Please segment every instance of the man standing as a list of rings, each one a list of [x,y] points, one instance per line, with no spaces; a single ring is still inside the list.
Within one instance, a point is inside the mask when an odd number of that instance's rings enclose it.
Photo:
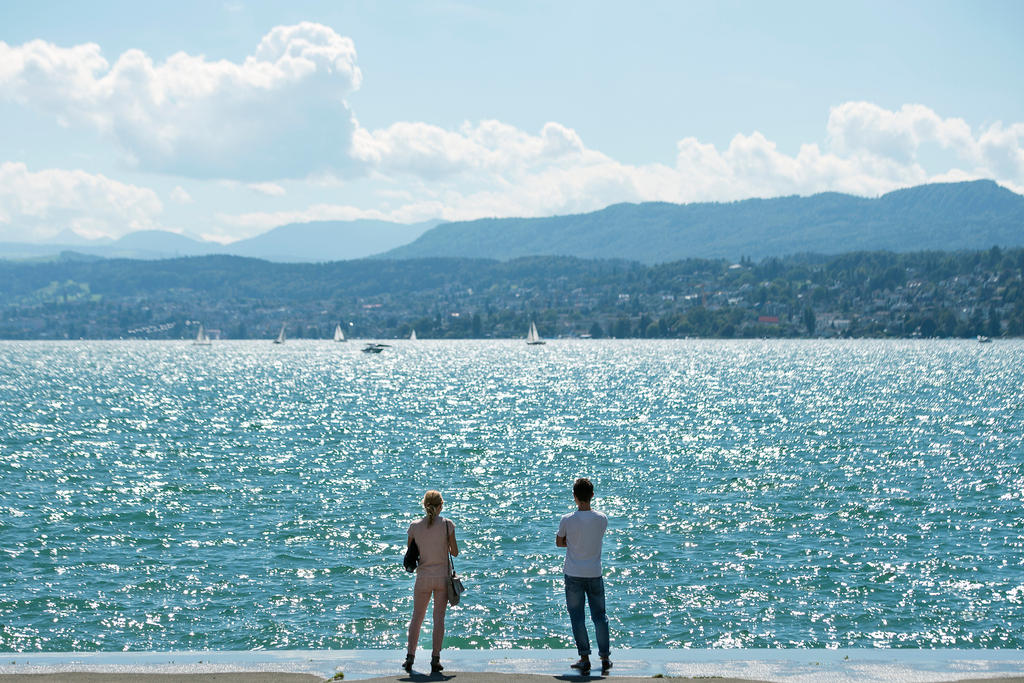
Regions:
[[[581,478],[574,481],[573,494],[578,510],[563,517],[556,536],[556,546],[567,549],[564,565],[566,602],[575,641],[580,659],[571,666],[585,675],[591,671],[590,654],[590,643],[585,622],[584,597],[589,604],[592,619],[594,623],[602,673],[607,673],[611,669],[609,628],[605,607],[605,596],[601,563],[602,541],[607,525],[607,516],[590,508],[594,492],[593,486],[589,479]]]

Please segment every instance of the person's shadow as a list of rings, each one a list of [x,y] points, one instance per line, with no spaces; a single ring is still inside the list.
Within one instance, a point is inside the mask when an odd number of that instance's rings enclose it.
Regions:
[[[455,674],[432,673],[432,674],[418,673],[414,672],[398,679],[401,683],[425,683],[449,681],[457,677]],[[604,675],[593,675],[587,674],[583,675],[564,674],[551,677],[559,681],[565,681],[573,683],[579,683],[589,681],[600,681],[604,680]]]

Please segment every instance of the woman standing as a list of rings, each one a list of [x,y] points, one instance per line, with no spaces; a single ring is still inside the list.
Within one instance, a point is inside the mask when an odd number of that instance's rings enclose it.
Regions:
[[[447,581],[449,574],[449,564],[448,555],[457,556],[459,552],[456,540],[454,523],[439,516],[444,502],[439,491],[431,490],[424,495],[422,504],[426,513],[424,517],[410,526],[408,532],[408,542],[416,541],[419,551],[419,563],[416,570],[416,579],[414,591],[414,608],[409,627],[407,656],[402,668],[411,673],[416,647],[428,604],[433,595],[433,618],[431,672],[436,673],[443,669],[439,660],[444,634],[444,621],[447,604]]]

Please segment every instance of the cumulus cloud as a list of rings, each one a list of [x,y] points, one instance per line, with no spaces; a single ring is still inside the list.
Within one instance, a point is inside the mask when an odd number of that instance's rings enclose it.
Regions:
[[[366,218],[411,222],[429,219],[462,220],[493,216],[535,216],[592,211],[617,202],[663,201],[676,202],[717,201],[834,191],[870,196],[921,183],[990,178],[1018,192],[1024,191],[1024,123],[994,123],[975,130],[961,119],[945,117],[920,104],[889,110],[864,102],[847,102],[831,108],[818,142],[806,142],[794,152],[784,151],[763,132],[738,133],[723,147],[685,136],[676,143],[673,164],[626,164],[588,146],[573,129],[552,121],[533,133],[499,121],[483,121],[449,129],[421,122],[399,122],[375,131],[353,124],[345,149],[352,162],[370,170],[356,190],[332,172],[306,174],[294,193],[267,179],[240,178],[216,181],[221,186],[266,195],[279,210],[234,214],[217,212],[204,237],[224,241],[250,236],[285,223]],[[0,234],[12,240],[19,230],[34,230],[40,237],[70,226],[82,233],[116,235],[135,229],[154,227],[162,206],[153,191],[78,171],[49,170],[32,173],[21,163],[0,166]],[[342,80],[354,89],[360,80],[353,58],[342,58],[332,30],[301,25],[271,32],[243,66],[188,57],[236,73],[249,68],[269,82],[302,83],[296,72],[323,77],[339,59],[348,70]],[[67,108],[67,102],[93,103],[97,81],[117,81],[95,46],[78,46],[75,58],[29,67],[0,55],[0,85],[25,80],[14,92],[42,107],[51,91],[29,72],[34,68],[59,83],[81,84],[83,94],[54,96],[52,108],[79,122],[95,115],[99,129],[119,122],[109,117],[111,106]],[[185,159],[188,145],[200,145],[199,136],[168,146],[168,158]],[[319,193],[330,193],[331,199],[296,208],[297,198]],[[166,77],[173,58],[143,79],[149,86]],[[182,205],[192,200],[185,189],[176,186],[169,198]],[[220,92],[220,86],[191,83],[186,91]],[[254,164],[271,149],[270,142],[244,159]],[[347,194],[363,206],[339,204],[334,193]],[[157,122],[143,107],[139,121]],[[186,107],[202,109],[197,95]],[[942,150],[945,161],[937,163],[933,150]],[[140,102],[156,101],[156,95],[138,96]]]
[[[884,159],[908,167],[918,164],[920,149],[932,145],[951,152],[962,167],[940,170],[925,179],[941,176],[991,178],[1012,187],[1024,187],[1024,123],[1004,124],[997,122],[975,132],[962,118],[944,118],[924,105],[905,105],[895,112],[867,102],[848,102],[831,109],[827,126],[828,139],[836,153],[858,158]]]
[[[110,63],[95,43],[62,47],[38,39],[15,47],[0,41],[0,98],[42,111],[65,125],[92,129],[114,142],[130,163],[141,170],[217,179],[276,200],[309,194],[299,191],[290,194],[276,180],[301,178],[313,192],[333,184],[343,189],[355,173],[363,174],[376,202],[365,209],[320,201],[305,209],[218,216],[220,238],[295,221],[369,217],[405,221],[437,217],[453,220],[491,216],[532,216],[587,211],[624,201],[716,201],[833,191],[873,195],[920,183],[954,179],[991,178],[1019,192],[1024,190],[1024,122],[996,123],[974,129],[961,118],[943,116],[922,104],[908,104],[893,111],[869,102],[849,101],[830,108],[824,127],[794,152],[781,150],[771,137],[757,130],[737,134],[722,148],[689,136],[676,141],[674,164],[625,164],[587,146],[574,129],[554,121],[531,133],[501,121],[486,120],[448,129],[425,122],[399,121],[374,131],[360,127],[344,99],[362,84],[353,42],[326,26],[309,22],[272,28],[246,58],[236,62],[177,52],[159,64],[141,50],[128,50]],[[126,207],[126,196],[150,191],[121,184],[106,208],[93,215],[90,201],[57,197],[39,201],[67,223],[74,206],[85,207],[75,219],[84,231],[106,223]],[[0,190],[0,222],[10,224],[31,215],[14,204],[8,187]],[[152,206],[139,199],[132,220],[141,225],[152,221]],[[189,194],[178,186],[169,195],[178,205],[192,202]],[[935,150],[941,151],[945,165],[937,168]]]
[[[159,198],[152,190],[118,182],[101,175],[90,174],[80,170],[48,169],[32,173],[24,163],[4,162],[0,164],[0,238],[12,241],[30,241],[52,237],[69,228],[83,237],[118,236],[132,231],[157,227],[156,218],[163,208]]]
[[[890,111],[868,102],[848,102],[831,109],[827,126],[828,137],[833,148],[840,153],[866,153],[895,160],[904,163],[912,163],[916,158],[918,149],[925,143],[932,142],[963,155],[970,155],[974,140],[969,126],[963,119],[955,118],[943,119],[932,110],[922,105],[904,105],[899,111]]]
[[[316,169],[344,167],[352,161],[348,151],[356,123],[343,98],[361,85],[354,43],[326,26],[307,22],[273,28],[241,63],[179,53],[158,64],[140,50],[127,50],[111,65],[95,43],[64,48],[38,39],[15,47],[0,41],[0,97],[49,113],[64,125],[91,127],[118,144],[129,162],[141,169],[205,178],[218,177],[257,180],[303,176]]]
[[[176,186],[170,194],[172,200],[180,204],[192,204],[194,201],[190,194],[186,190],[180,186]]]
[[[484,121],[450,130],[420,122],[400,122],[379,130],[356,129],[351,153],[372,168],[378,183],[373,210],[334,204],[318,204],[302,210],[217,216],[225,231],[242,230],[250,234],[284,223],[314,220],[373,218],[406,222],[429,219],[465,220],[483,217],[534,216],[593,211],[618,202],[664,201],[675,202],[722,201],[835,191],[871,197],[916,184],[990,178],[1020,193],[1024,188],[1024,124],[994,124],[974,132],[962,119],[942,117],[922,105],[907,105],[893,112],[869,103],[849,102],[831,109],[823,133],[824,145],[810,141],[789,154],[761,132],[735,135],[723,149],[690,136],[677,141],[675,164],[625,164],[586,146],[577,133],[564,125],[550,122],[535,134],[498,121]],[[919,158],[922,147],[936,146],[946,152],[951,165],[930,168]],[[315,182],[324,186],[340,185],[325,175]]]
[[[449,131],[433,125],[417,122],[398,122],[385,129],[370,131],[359,127],[353,136],[352,155],[385,173],[408,173],[428,179],[483,171],[497,174],[517,171],[527,167],[578,162],[586,150],[577,132],[555,122],[546,123],[539,135],[532,135],[499,121],[489,120],[474,125],[466,122],[459,131]]]
[[[996,177],[1011,178],[1024,187],[1024,123],[1015,123],[1006,127],[1000,123],[996,123],[983,132],[978,139],[976,145],[977,155],[981,164],[992,170]]]
[[[531,216],[589,210],[618,201],[661,198],[660,193],[672,193],[666,167],[657,165],[640,167],[624,165],[602,153],[586,147],[576,131],[557,122],[548,122],[535,135],[499,121],[488,120],[473,124],[467,122],[455,131],[420,122],[400,122],[379,130],[356,129],[351,153],[383,177],[406,183],[405,195],[412,194],[411,202],[388,211],[388,216],[397,220],[417,220],[434,217],[457,220],[487,216]],[[434,215],[423,215],[429,209]]]
[[[813,141],[801,145],[795,154],[786,153],[760,131],[735,135],[724,149],[688,136],[677,143],[675,166],[624,164],[585,146],[576,131],[557,123],[548,123],[535,135],[497,121],[465,124],[455,131],[417,122],[400,122],[379,130],[356,129],[352,154],[388,178],[408,176],[420,182],[420,191],[411,204],[422,206],[428,197],[443,206],[442,217],[452,219],[510,215],[532,215],[593,210],[619,201],[719,201],[832,191],[872,196],[906,186],[949,179],[992,178],[1015,190],[1024,186],[1024,124],[995,124],[976,132],[961,118],[944,118],[924,105],[907,105],[894,112],[867,102],[848,102],[830,109],[824,133],[825,147]],[[928,169],[919,158],[921,149],[932,145],[944,151],[954,165]]]
[[[676,171],[686,186],[683,195],[687,201],[712,200],[733,200],[751,197],[765,197],[833,191],[862,195],[875,195],[900,187],[927,182],[927,173],[918,165],[899,162],[890,158],[870,155],[846,156],[824,151],[816,144],[803,144],[796,155],[788,155],[778,150],[777,145],[759,132],[748,135],[737,134],[725,149],[721,150],[692,138],[685,138],[678,143]]]
[[[251,183],[246,186],[253,191],[267,196],[276,197],[284,196],[287,192],[285,188],[278,184],[270,182],[264,182],[260,183]]]

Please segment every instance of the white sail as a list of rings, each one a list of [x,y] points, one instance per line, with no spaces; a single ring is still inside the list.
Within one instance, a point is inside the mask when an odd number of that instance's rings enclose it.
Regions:
[[[343,331],[339,323],[334,331],[333,341],[338,342],[342,342],[346,341]]]
[[[546,343],[540,339],[535,323],[536,322],[531,322],[530,328],[526,340],[527,344],[532,345],[538,345]]]
[[[273,343],[278,344],[284,344],[286,339],[285,334],[285,326],[283,323],[279,334]]]
[[[204,327],[201,323],[198,330],[197,336],[194,342],[195,345],[210,345],[211,343],[209,336],[205,332]]]
[[[414,329],[413,329],[409,337],[409,340],[414,341],[418,340],[417,339],[416,333]]]

